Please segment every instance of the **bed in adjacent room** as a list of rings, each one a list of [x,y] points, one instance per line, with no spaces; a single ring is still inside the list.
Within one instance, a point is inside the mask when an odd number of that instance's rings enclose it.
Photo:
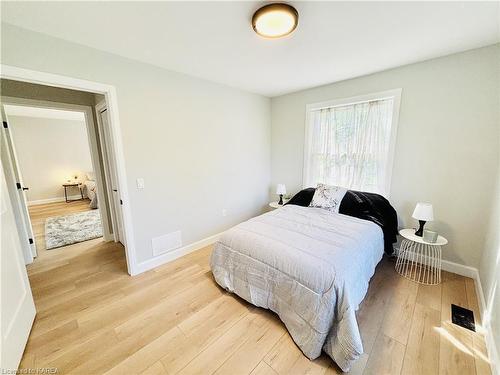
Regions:
[[[83,182],[83,192],[90,200],[90,204],[89,206],[94,209],[98,208],[97,186],[96,184],[95,175],[93,172],[88,172],[86,175],[87,179]]]
[[[344,192],[335,210],[311,207],[314,189],[305,189],[283,207],[240,224],[227,231],[216,244],[211,259],[212,272],[218,284],[253,304],[274,311],[284,323],[296,344],[309,359],[316,359],[324,351],[334,360],[343,371],[349,371],[352,363],[364,352],[355,314],[367,291],[369,282],[385,250],[391,252],[397,229],[397,219],[395,211],[383,197],[373,194],[349,191]]]

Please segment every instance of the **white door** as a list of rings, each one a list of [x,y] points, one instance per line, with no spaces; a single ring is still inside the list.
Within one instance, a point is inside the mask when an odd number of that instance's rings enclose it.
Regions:
[[[99,127],[99,134],[101,141],[104,169],[108,191],[108,196],[110,200],[110,205],[113,229],[115,241],[124,244],[123,225],[121,207],[121,201],[116,168],[116,162],[114,156],[114,152],[109,125],[108,112],[104,104],[98,106],[97,111],[99,117],[98,121]]]
[[[10,192],[11,196],[15,198],[13,202],[13,211],[16,219],[17,225],[20,230],[20,234],[25,264],[30,264],[37,255],[32,226],[27,204],[26,191],[29,188],[24,185],[17,160],[14,143],[12,137],[12,129],[8,124],[3,105],[1,109],[3,124],[1,131],[3,132],[0,146],[1,148],[0,152],[4,168],[8,191]]]
[[[0,368],[14,370],[18,368],[36,314],[35,307],[27,274],[22,253],[22,247],[9,194],[7,190],[7,184],[2,163],[0,163],[0,219],[1,233],[0,266],[1,270],[0,285],[0,331],[1,335],[0,346]]]

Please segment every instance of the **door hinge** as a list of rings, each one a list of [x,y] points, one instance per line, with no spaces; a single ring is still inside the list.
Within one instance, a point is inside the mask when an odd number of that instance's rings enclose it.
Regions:
[[[16,185],[17,189],[20,190],[22,189],[21,183],[17,182]]]
[[[120,205],[123,205],[123,202],[120,198]]]
[[[5,121],[3,121],[3,126],[4,128],[8,128],[8,123]]]
[[[32,238],[29,238],[29,244],[33,244],[34,242]]]

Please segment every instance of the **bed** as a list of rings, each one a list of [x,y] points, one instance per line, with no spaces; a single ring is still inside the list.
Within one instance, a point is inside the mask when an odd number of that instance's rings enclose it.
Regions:
[[[83,193],[89,198],[91,202],[90,202],[89,206],[94,209],[98,208],[97,187],[95,179],[95,174],[92,172],[88,172],[86,175],[87,179],[83,182]]]
[[[308,358],[315,359],[324,351],[334,360],[343,371],[349,371],[353,362],[364,352],[355,313],[367,292],[369,281],[384,253],[384,247],[388,253],[385,239],[387,230],[388,222],[376,223],[372,220],[331,212],[320,208],[307,207],[295,204],[288,204],[283,207],[241,223],[224,233],[215,245],[211,258],[211,266],[214,277],[218,284],[256,306],[272,310],[280,317],[297,345]],[[345,210],[354,204],[360,206],[357,216],[366,216],[368,206],[361,202],[351,201],[344,205],[344,200],[352,200],[353,196],[346,195],[342,202]],[[391,230],[397,232],[397,217],[396,227]]]

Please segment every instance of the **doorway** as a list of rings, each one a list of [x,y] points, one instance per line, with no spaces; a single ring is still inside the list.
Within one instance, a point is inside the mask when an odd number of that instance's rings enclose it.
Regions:
[[[6,303],[2,305],[2,314],[6,324],[2,324],[1,354],[0,359],[2,367],[18,368],[36,314],[40,317],[34,323],[50,327],[53,314],[64,314],[67,309],[58,310],[51,305],[51,296],[58,298],[61,293],[81,292],[77,285],[85,291],[89,275],[104,273],[128,272],[131,276],[139,273],[134,248],[133,231],[128,194],[115,87],[109,85],[9,66],[0,65],[0,77],[2,84],[2,94],[0,106],[3,125],[0,129],[0,150],[1,156],[0,171],[2,227],[2,255],[10,271],[2,273],[2,291]],[[86,253],[75,256],[64,250],[53,263],[49,256],[59,250],[48,250],[46,258],[37,263],[32,262],[39,256],[35,241],[37,230],[33,231],[31,220],[36,214],[30,211],[27,198],[28,186],[22,178],[22,169],[16,168],[15,129],[9,126],[10,121],[5,110],[6,105],[83,113],[90,147],[92,169],[95,173],[98,203],[100,208],[103,233],[102,239],[84,241],[71,245]],[[66,199],[78,198],[78,194],[89,197],[79,189],[67,193],[63,202],[52,202],[67,208],[76,203],[84,205],[74,210],[89,211],[88,204],[92,199],[66,203]],[[108,195],[107,180],[104,169],[109,170],[109,180],[115,182],[111,187],[119,204],[109,209],[112,195]],[[102,129],[97,128],[98,122],[95,105],[104,101],[108,117],[99,119]],[[58,184],[74,182],[73,172],[63,177],[57,177]],[[91,253],[85,247],[93,241],[99,241]],[[116,230],[113,222],[120,223],[117,214],[121,216],[120,233]],[[4,90],[4,81],[11,81],[11,90]],[[24,85],[32,85],[31,90],[18,89]],[[94,99],[82,104],[81,100],[86,97]],[[38,300],[36,313],[33,296]],[[75,178],[80,182],[83,172]],[[85,298],[82,303],[91,303]],[[105,167],[105,163],[116,163]],[[85,173],[87,180],[92,179]],[[104,152],[102,144],[107,146]]]
[[[64,247],[79,243],[79,250],[94,241],[115,241],[126,245],[127,232],[123,220],[123,196],[118,175],[116,152],[106,96],[98,93],[82,92],[2,78],[2,95],[15,93],[16,96],[2,96],[1,104],[4,132],[2,139],[2,162],[7,163],[6,172],[11,197],[15,216],[22,240],[25,263],[30,264],[38,258],[50,254],[54,256],[62,251]],[[66,134],[70,126],[51,131],[41,131],[40,117],[48,118],[57,116],[70,117],[66,120],[75,124],[80,121],[79,133]],[[68,162],[81,154],[82,146],[87,148],[87,164],[68,166]],[[38,116],[38,127],[31,126],[39,132],[30,137],[26,131],[27,118],[33,120]],[[56,173],[39,159],[47,157],[61,161]],[[91,105],[72,104],[84,96],[93,98]],[[50,189],[44,186],[48,176],[52,178]],[[76,224],[88,232],[81,236],[84,230],[72,231]],[[128,272],[132,275],[128,254],[126,254]],[[51,125],[63,120],[51,118]],[[4,82],[9,83],[8,90],[4,90]],[[33,176],[32,170],[39,173],[37,178]],[[40,147],[46,149],[37,156]],[[34,91],[38,96],[29,97]],[[39,101],[40,93],[45,93]],[[56,102],[61,99],[67,102]]]
[[[52,257],[75,250],[74,244],[92,241],[76,248],[90,248],[95,241],[109,240],[111,236],[108,230],[103,230],[108,223],[107,202],[98,199],[97,187],[102,182],[96,178],[99,167],[98,162],[101,158],[93,153],[99,147],[90,147],[95,141],[92,130],[93,124],[91,117],[88,121],[82,107],[65,105],[54,102],[48,104],[42,101],[24,100],[5,97],[2,100],[2,114],[4,118],[4,131],[7,149],[11,157],[10,161],[16,177],[16,187],[21,203],[23,213],[29,212],[24,218],[30,251],[26,248],[24,256],[27,264],[49,256]]]

